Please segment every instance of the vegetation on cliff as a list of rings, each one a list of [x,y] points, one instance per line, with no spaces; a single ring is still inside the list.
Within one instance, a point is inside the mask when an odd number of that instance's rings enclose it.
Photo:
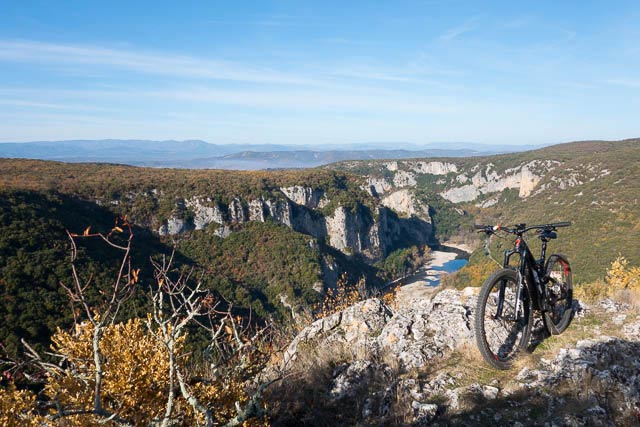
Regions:
[[[551,242],[550,251],[566,254],[573,265],[574,277],[577,283],[591,282],[603,278],[610,263],[621,253],[634,263],[640,262],[640,139],[632,139],[621,141],[585,141],[558,145],[532,151],[494,156],[459,158],[416,159],[392,161],[353,161],[331,165],[334,169],[354,172],[372,178],[385,179],[390,191],[400,187],[410,188],[416,195],[425,194],[426,201],[436,207],[441,197],[453,197],[449,190],[458,189],[466,200],[453,203],[447,200],[442,217],[436,219],[436,235],[447,237],[457,234],[471,235],[471,223],[498,224],[528,223],[533,224],[560,221],[572,221],[572,227],[560,230],[558,239]],[[459,275],[460,286],[481,284],[485,272],[493,262],[480,249]],[[509,243],[494,240],[492,250],[499,260],[501,252]],[[432,164],[439,168],[437,175],[425,173],[422,167]],[[454,215],[453,209],[464,211],[466,216]],[[526,165],[527,174],[515,176]],[[531,235],[530,244],[538,241]]]

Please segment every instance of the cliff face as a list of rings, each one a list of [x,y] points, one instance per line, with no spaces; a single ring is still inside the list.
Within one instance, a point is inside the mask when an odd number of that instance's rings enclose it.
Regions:
[[[374,163],[368,164],[372,169],[372,175],[367,177],[367,189],[371,194],[384,195],[383,201],[400,197],[399,189],[406,191],[410,188],[423,186],[425,182],[445,199],[454,203],[469,202],[500,192],[506,189],[516,189],[520,198],[525,198],[531,195],[544,176],[558,166],[561,162],[550,160],[534,160],[520,163],[501,171],[492,163],[479,163],[471,164],[467,161],[461,161],[457,164],[452,162],[400,160],[391,162]],[[360,164],[354,162],[342,164],[348,170]]]
[[[156,231],[161,235],[175,235],[193,230],[201,230],[211,225],[216,226],[215,234],[225,238],[236,226],[251,221],[275,221],[290,227],[296,231],[310,235],[349,255],[360,254],[372,260],[382,257],[399,244],[412,243],[424,244],[433,242],[433,232],[428,206],[420,203],[407,194],[380,200],[373,195],[370,200],[373,208],[360,203],[348,207],[336,204],[332,212],[327,212],[327,207],[331,201],[322,190],[299,186],[279,188],[279,194],[274,194],[269,198],[262,197],[250,199],[237,197],[225,205],[205,196],[176,200],[174,212]]]

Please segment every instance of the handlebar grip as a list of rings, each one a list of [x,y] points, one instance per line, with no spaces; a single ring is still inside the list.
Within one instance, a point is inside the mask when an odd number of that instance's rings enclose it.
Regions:
[[[551,224],[552,226],[557,227],[567,227],[572,225],[572,223],[568,221],[563,221],[565,222],[560,222]]]
[[[474,224],[474,229],[477,230],[483,230],[487,228],[489,226],[484,225]]]

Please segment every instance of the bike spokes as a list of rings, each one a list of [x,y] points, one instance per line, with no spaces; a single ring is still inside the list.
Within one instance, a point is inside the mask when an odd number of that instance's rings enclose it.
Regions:
[[[525,336],[529,313],[526,301],[517,304],[518,284],[514,277],[503,279],[495,282],[490,290],[484,307],[483,322],[484,339],[491,358],[498,361],[507,361],[513,357],[517,351],[521,349],[524,336]]]
[[[545,325],[551,334],[558,334],[565,330],[571,320],[573,314],[572,307],[572,294],[571,271],[568,261],[561,255],[553,255],[549,258],[546,268],[546,301],[548,310],[544,314]]]

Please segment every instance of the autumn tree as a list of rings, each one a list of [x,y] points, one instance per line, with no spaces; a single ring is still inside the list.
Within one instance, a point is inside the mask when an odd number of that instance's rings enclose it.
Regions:
[[[3,402],[0,406],[0,418],[4,425],[21,425],[25,420],[38,419],[39,425],[89,426],[99,423],[124,426],[143,425],[163,426],[188,425],[240,425],[263,414],[261,400],[263,391],[280,377],[272,374],[269,380],[258,381],[258,375],[266,364],[272,351],[269,326],[255,327],[256,322],[234,315],[232,304],[203,289],[201,277],[195,277],[195,269],[177,269],[173,263],[173,255],[151,261],[154,271],[154,282],[146,286],[150,310],[146,317],[117,322],[122,306],[141,285],[138,279],[139,270],[132,267],[130,257],[134,229],[126,218],[119,218],[109,233],[92,233],[90,226],[80,234],[69,233],[72,278],[69,284],[61,284],[68,293],[74,314],[75,325],[72,331],[57,330],[52,339],[51,351],[43,357],[25,342],[29,366],[38,368],[39,376],[25,373],[30,379],[42,378],[43,389],[36,400],[32,392],[16,390],[10,378],[8,387],[1,389]],[[99,240],[121,252],[122,256],[115,279],[109,284],[96,284],[91,274],[84,276],[77,268],[78,253],[77,244],[82,238]],[[206,332],[209,353],[215,356],[205,362],[198,362],[186,344],[189,333],[195,329]],[[14,371],[24,368],[27,364],[15,362]]]

